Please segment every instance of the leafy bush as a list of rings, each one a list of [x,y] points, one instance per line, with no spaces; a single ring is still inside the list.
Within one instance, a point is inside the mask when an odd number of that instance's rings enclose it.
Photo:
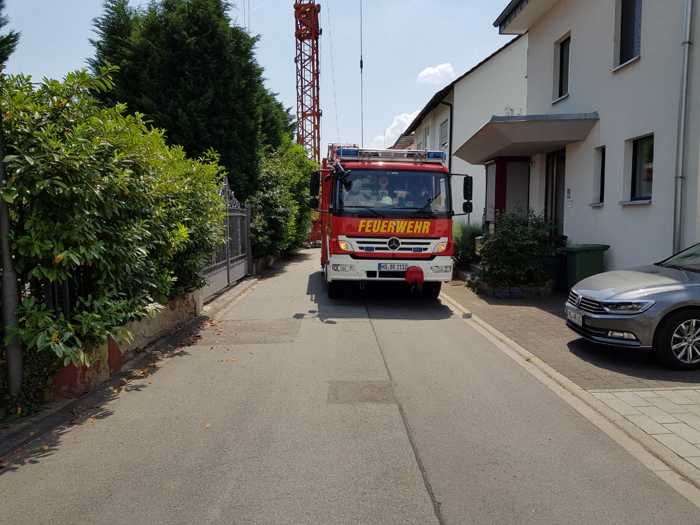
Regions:
[[[453,236],[455,244],[455,261],[458,266],[463,267],[479,259],[475,251],[475,239],[483,234],[482,229],[480,226],[455,222],[453,230]]]
[[[268,153],[263,159],[261,173],[258,181],[260,188],[248,201],[252,211],[251,230],[252,249],[254,257],[262,257],[268,255],[277,255],[290,252],[301,247],[308,236],[311,223],[311,210],[309,206],[308,182],[311,173],[316,167],[315,163],[308,159],[304,150],[300,146],[287,142],[275,152]]]
[[[88,364],[90,348],[105,341],[118,326],[148,314],[154,302],[161,302],[201,285],[200,270],[223,236],[224,203],[219,194],[224,173],[213,153],[198,160],[188,159],[181,148],[167,146],[162,131],[149,129],[140,115],[126,115],[124,106],[103,108],[92,94],[111,88],[108,70],[99,75],[94,77],[85,72],[70,73],[64,82],[46,80],[35,90],[29,77],[17,76],[3,78],[1,109],[4,116],[3,138],[6,148],[6,184],[0,190],[0,195],[10,206],[12,226],[11,240],[22,293],[17,334],[29,355],[34,351],[53,353],[62,363]],[[56,290],[68,290],[68,307],[49,306]]]
[[[545,221],[544,217],[533,214],[525,215],[514,213],[505,213],[498,217],[495,226],[495,231],[486,238],[481,250],[482,266],[481,278],[487,285],[497,287],[510,287],[530,285],[541,286],[549,280],[549,276],[545,270],[544,263],[546,257],[554,254],[558,245],[555,227]]]

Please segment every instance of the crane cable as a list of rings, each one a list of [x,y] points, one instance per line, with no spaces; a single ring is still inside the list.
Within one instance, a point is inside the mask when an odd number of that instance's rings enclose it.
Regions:
[[[337,99],[336,80],[335,76],[334,55],[332,19],[330,8],[331,0],[326,0],[326,9],[325,9],[328,31],[328,36],[330,55],[331,74],[333,99],[335,118],[336,138],[336,142],[340,144],[340,137],[339,116]]]
[[[364,97],[363,60],[363,0],[360,0],[360,88],[361,98],[360,102],[361,110],[361,147],[364,147]]]

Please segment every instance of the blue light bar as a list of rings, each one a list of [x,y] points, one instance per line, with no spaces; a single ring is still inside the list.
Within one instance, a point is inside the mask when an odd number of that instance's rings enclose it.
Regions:
[[[349,145],[331,145],[329,148],[329,154],[336,159],[359,160],[386,162],[434,163],[441,163],[445,164],[447,159],[447,154],[442,151],[412,150],[395,150],[391,149],[385,150],[367,149],[361,148],[356,145],[351,144]]]
[[[339,148],[337,151],[337,155],[340,157],[359,157],[359,148]]]
[[[441,151],[428,151],[427,154],[427,158],[433,160],[438,160],[445,161],[446,159],[446,153]]]

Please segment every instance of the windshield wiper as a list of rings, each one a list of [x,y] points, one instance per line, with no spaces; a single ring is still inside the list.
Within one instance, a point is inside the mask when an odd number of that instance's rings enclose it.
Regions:
[[[344,206],[341,208],[342,210],[353,209],[359,209],[371,212],[372,213],[376,216],[382,218],[387,218],[388,216],[378,211],[374,208],[369,206],[358,206],[352,205],[354,206]]]
[[[679,265],[661,262],[659,263],[655,263],[656,266],[684,271],[697,271],[690,268]]]
[[[429,209],[430,205],[442,194],[440,192],[435,195],[427,200],[425,204],[420,208],[416,209],[417,213],[432,213],[432,210]]]

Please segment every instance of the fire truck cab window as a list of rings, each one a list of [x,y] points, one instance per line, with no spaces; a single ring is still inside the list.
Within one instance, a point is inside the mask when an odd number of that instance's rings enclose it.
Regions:
[[[383,212],[394,212],[404,214],[419,210],[423,213],[447,214],[451,211],[450,206],[448,177],[446,173],[411,171],[353,170],[336,184],[336,201],[338,209],[353,213],[353,208],[364,209],[371,208]]]

